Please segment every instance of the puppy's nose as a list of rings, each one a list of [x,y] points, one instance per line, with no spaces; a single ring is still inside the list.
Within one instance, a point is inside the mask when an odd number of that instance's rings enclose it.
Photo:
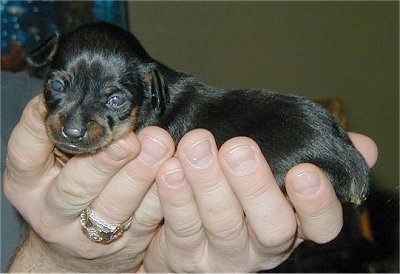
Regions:
[[[63,127],[62,128],[62,133],[64,137],[70,140],[74,141],[78,141],[82,139],[86,133],[86,129],[82,128]]]

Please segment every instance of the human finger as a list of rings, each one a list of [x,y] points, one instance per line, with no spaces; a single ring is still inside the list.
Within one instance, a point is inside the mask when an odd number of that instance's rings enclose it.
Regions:
[[[317,243],[325,243],[334,239],[339,233],[343,225],[342,212],[342,207],[336,195],[332,185],[327,177],[319,168],[311,164],[300,164],[290,169],[286,176],[285,184],[287,193],[296,211],[299,226],[298,231],[301,238],[311,240]]]
[[[47,202],[50,208],[64,218],[69,217],[75,218],[78,213],[91,203],[92,200],[98,196],[105,186],[110,180],[122,167],[136,156],[140,149],[140,145],[136,135],[132,133],[125,137],[116,141],[103,150],[93,155],[76,156],[69,160],[55,180],[49,187],[47,198]]]
[[[237,137],[227,141],[220,149],[219,154],[221,165],[228,180],[239,200],[248,220],[249,225],[257,237],[258,241],[264,246],[275,247],[285,250],[291,245],[294,238],[297,226],[292,208],[278,185],[268,164],[258,145],[252,139],[245,137]]]
[[[233,239],[243,232],[243,212],[235,195],[225,177],[220,166],[217,154],[218,150],[213,136],[209,131],[202,129],[196,129],[188,133],[183,137],[178,145],[177,152],[177,156],[183,168],[186,177],[194,194],[201,219],[204,226],[209,236],[214,238],[214,240],[228,242],[227,239]]]
[[[201,230],[202,228],[202,223],[196,203],[195,198],[184,171],[178,159],[176,158],[172,158],[162,166],[157,175],[157,185],[160,197],[161,204],[166,224],[166,232],[171,239],[170,243],[172,244],[176,243],[180,246],[184,246],[191,249],[198,247],[200,241],[203,239],[204,235]],[[182,243],[187,239],[189,240],[186,244]]]
[[[9,139],[8,147],[7,164],[6,173],[14,178],[14,182],[20,184],[29,184],[30,187],[34,187],[36,181],[35,178],[53,166],[54,159],[52,156],[53,145],[46,133],[44,121],[41,115],[42,110],[44,107],[42,102],[39,96],[36,96],[28,103],[24,110],[20,120],[14,129]]]
[[[101,193],[93,202],[91,206],[97,212],[106,219],[119,223],[124,221],[130,217],[140,204],[151,185],[154,181],[158,170],[163,163],[172,156],[175,151],[174,142],[168,133],[163,129],[156,127],[148,127],[141,130],[138,136],[140,144],[140,151],[137,157],[130,161],[119,171],[114,175],[110,181],[104,188]]]

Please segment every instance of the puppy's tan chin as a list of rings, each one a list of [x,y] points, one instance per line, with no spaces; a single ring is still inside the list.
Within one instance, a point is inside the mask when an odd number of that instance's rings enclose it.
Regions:
[[[95,150],[91,149],[83,148],[73,145],[57,145],[56,148],[64,153],[75,155],[86,154],[90,154],[95,153]]]

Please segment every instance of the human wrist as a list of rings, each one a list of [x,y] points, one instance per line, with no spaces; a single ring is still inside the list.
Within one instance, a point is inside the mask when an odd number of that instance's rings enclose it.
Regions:
[[[9,272],[93,272],[137,272],[141,267],[144,255],[144,252],[133,258],[128,253],[128,249],[123,255],[123,251],[110,255],[89,259],[76,256],[61,248],[46,242],[35,232],[30,227],[26,235],[9,267]]]

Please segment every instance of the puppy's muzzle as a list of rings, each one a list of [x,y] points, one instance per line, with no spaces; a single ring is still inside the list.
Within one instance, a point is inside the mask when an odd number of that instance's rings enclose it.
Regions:
[[[107,146],[114,140],[120,139],[136,129],[136,118],[138,107],[134,107],[128,118],[111,127],[109,122],[100,115],[98,115],[94,110],[93,113],[87,112],[82,112],[80,108],[78,107],[71,111],[64,111],[63,109],[50,113],[46,121],[46,126],[48,135],[60,152],[71,154],[80,154],[95,153]]]
[[[92,153],[107,145],[112,139],[111,134],[105,122],[103,121],[84,120],[81,116],[77,114],[70,116],[60,113],[56,113],[49,116],[46,124],[48,133],[49,136],[58,148],[63,152],[73,154]]]

